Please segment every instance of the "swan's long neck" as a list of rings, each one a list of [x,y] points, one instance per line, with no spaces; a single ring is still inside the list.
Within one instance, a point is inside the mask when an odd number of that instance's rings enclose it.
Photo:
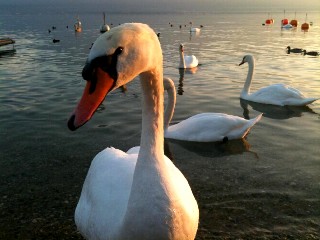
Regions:
[[[174,84],[172,80],[168,78],[164,78],[164,88],[167,92],[168,96],[168,101],[165,109],[164,118],[164,130],[166,131],[168,128],[174,113],[174,110],[176,102],[176,92]]]
[[[253,58],[250,58],[248,61],[248,72],[247,76],[243,89],[241,93],[241,96],[246,96],[250,94],[250,88],[251,84],[254,71],[255,63]]]
[[[170,180],[168,180],[168,171],[166,162],[164,160],[164,141],[163,118],[163,111],[164,92],[162,71],[144,73],[140,75],[143,94],[142,113],[142,131],[140,149],[136,165],[129,199],[126,212],[123,223],[121,233],[125,239],[152,239],[156,236],[160,239],[169,239],[168,234],[172,231],[167,229],[171,225],[170,212],[170,201],[171,191]],[[143,236],[139,235],[143,232]]]
[[[144,151],[140,151],[139,160],[145,160],[149,162],[148,156],[157,156],[159,155],[163,157],[164,150],[163,145],[164,138],[163,133],[163,101],[164,93],[162,72],[160,73],[144,73],[140,75],[143,94],[142,109],[142,131],[140,147]]]
[[[179,68],[186,68],[184,56],[184,52],[180,50],[179,51],[180,57]]]

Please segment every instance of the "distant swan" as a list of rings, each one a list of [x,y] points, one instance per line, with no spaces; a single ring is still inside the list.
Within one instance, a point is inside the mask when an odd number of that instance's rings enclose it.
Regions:
[[[243,99],[251,101],[260,103],[277,105],[284,106],[286,105],[291,106],[302,106],[307,105],[319,99],[317,98],[307,98],[298,90],[289,86],[280,83],[271,85],[266,87],[264,87],[253,93],[250,93],[250,89],[253,75],[254,71],[255,63],[254,57],[250,55],[245,55],[243,59],[239,66],[247,62],[249,66],[247,77],[242,91],[240,97]]]
[[[192,27],[192,22],[188,23],[190,24],[190,32],[193,33],[198,33],[202,30],[200,28]]]
[[[198,226],[199,213],[198,206],[188,183],[184,176],[164,154],[163,105],[164,96],[163,79],[163,60],[161,47],[155,32],[145,24],[131,23],[118,26],[103,34],[96,40],[90,51],[87,63],[83,70],[82,74],[87,83],[82,98],[68,122],[69,130],[76,130],[89,120],[109,92],[129,82],[139,75],[143,93],[142,108],[142,128],[140,146],[133,148],[126,152],[113,148],[107,148],[98,154],[92,162],[85,180],[75,214],[75,220],[78,229],[86,239],[130,239],[134,240],[147,239],[194,240]],[[125,127],[121,130],[125,131]]]
[[[182,44],[180,44],[179,49],[180,60],[179,64],[179,68],[185,69],[188,68],[193,68],[198,66],[198,60],[194,55],[188,56],[184,55],[184,45]]]
[[[195,115],[174,125],[168,126],[173,116],[176,99],[176,93],[174,84],[172,80],[168,78],[164,78],[164,87],[168,94],[168,101],[165,112],[164,118],[165,138],[188,141],[201,142],[210,142],[240,139],[246,136],[250,130],[261,118],[262,114],[258,115],[256,118],[249,120],[236,116],[220,113],[203,113]]]

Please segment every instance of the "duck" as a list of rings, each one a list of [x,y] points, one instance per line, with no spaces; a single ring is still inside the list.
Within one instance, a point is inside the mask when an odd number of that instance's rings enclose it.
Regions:
[[[182,121],[176,124],[169,126],[174,113],[174,109],[176,101],[176,93],[174,83],[171,78],[164,78],[164,88],[167,92],[168,96],[168,102],[165,111],[164,120],[165,138],[178,140],[198,142],[213,142],[222,141],[224,142],[228,140],[241,139],[247,135],[252,127],[262,118],[262,113],[253,119],[248,120],[241,117],[220,113],[214,113],[210,112],[197,114]]]
[[[301,48],[292,48],[289,46],[287,46],[287,52],[288,54],[293,53],[302,53],[304,50]]]
[[[181,44],[179,46],[179,53],[180,57],[179,68],[182,69],[188,69],[197,67],[199,62],[197,58],[193,55],[187,56],[188,55],[184,55],[184,46],[185,45]]]
[[[58,39],[53,39],[53,43],[57,43],[61,41]]]
[[[303,55],[318,56],[319,56],[319,52],[315,51],[308,51],[304,50],[302,51]]]
[[[139,76],[142,89],[142,125],[140,146],[127,152],[111,147],[106,148],[95,156],[88,171],[75,212],[75,223],[80,233],[87,239],[150,239],[171,239],[175,240],[186,239],[194,239],[197,231],[199,220],[199,211],[197,203],[187,180],[171,160],[164,155],[164,130],[163,126],[164,104],[163,69],[163,57],[160,43],[156,34],[148,25],[141,23],[125,23],[113,28],[109,31],[99,36],[94,43],[82,72],[82,76],[87,82],[82,97],[68,121],[68,128],[73,131],[82,126],[91,119],[98,107],[109,93]]]
[[[264,87],[253,93],[250,93],[250,89],[255,66],[255,58],[251,55],[245,55],[242,60],[239,66],[247,62],[249,66],[247,77],[243,88],[240,95],[240,98],[250,101],[259,103],[276,105],[283,106],[305,106],[319,99],[320,98],[308,98],[303,95],[300,91],[290,86],[280,83]]]

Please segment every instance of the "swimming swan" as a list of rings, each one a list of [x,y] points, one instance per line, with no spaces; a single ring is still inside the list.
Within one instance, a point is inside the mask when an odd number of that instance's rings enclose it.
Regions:
[[[180,60],[179,64],[179,68],[182,69],[190,68],[194,68],[198,66],[198,60],[194,55],[188,56],[184,55],[184,45],[182,44],[180,44],[179,49]]]
[[[68,122],[69,129],[74,130],[86,123],[91,117],[109,92],[129,82],[139,75],[143,93],[142,108],[142,127],[140,147],[139,151],[133,150],[127,153],[114,148],[107,148],[98,154],[92,162],[84,183],[80,198],[75,211],[75,221],[78,229],[86,239],[194,239],[197,231],[199,215],[198,206],[188,183],[184,176],[164,154],[163,105],[164,98],[163,77],[163,60],[161,47],[155,32],[145,24],[135,23],[129,23],[120,25],[101,35],[95,42],[90,51],[87,63],[82,72],[83,77],[87,82],[82,98]]]
[[[164,87],[168,94],[168,102],[166,107],[164,120],[165,138],[188,141],[203,142],[210,142],[236,139],[240,139],[246,136],[250,130],[261,118],[262,114],[258,115],[256,118],[249,120],[236,116],[220,113],[203,113],[195,115],[176,124],[169,126],[171,120],[173,115],[176,99],[176,93],[174,84],[172,80],[168,78],[164,78]]]
[[[307,105],[319,99],[317,98],[307,98],[298,90],[289,86],[280,83],[271,85],[266,87],[264,87],[253,93],[250,93],[250,88],[254,71],[255,63],[254,57],[250,55],[245,55],[243,59],[239,66],[247,62],[249,66],[247,77],[242,91],[240,97],[246,100],[260,103],[276,105],[283,106],[287,105],[290,106],[302,106]]]

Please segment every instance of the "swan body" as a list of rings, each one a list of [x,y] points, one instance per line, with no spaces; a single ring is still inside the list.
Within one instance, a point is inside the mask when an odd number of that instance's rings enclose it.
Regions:
[[[249,120],[236,116],[220,113],[203,113],[195,115],[176,124],[169,126],[169,124],[173,115],[175,102],[176,101],[174,84],[171,79],[164,78],[164,86],[168,93],[168,104],[165,113],[165,138],[188,141],[203,142],[207,142],[222,141],[226,139],[230,140],[235,139],[240,139],[247,135],[250,130],[261,118],[262,114],[258,115],[256,118]]]
[[[142,127],[140,147],[135,147],[126,152],[113,148],[108,148],[99,153],[92,162],[85,180],[75,214],[75,221],[78,229],[86,239],[194,239],[197,231],[199,216],[198,206],[187,181],[183,175],[164,154],[163,105],[164,95],[163,81],[162,54],[161,47],[156,34],[148,25],[136,23],[121,25],[112,29],[98,38],[93,45],[82,73],[83,78],[88,81],[82,97],[68,123],[69,130],[75,130],[89,120],[109,92],[129,82],[139,75],[143,93],[142,110]]]
[[[192,33],[198,33],[202,30],[200,28],[192,27],[190,29],[191,34]]]
[[[200,33],[201,29],[196,27],[194,27],[192,26],[192,22],[188,23],[190,24],[190,33]]]
[[[259,103],[269,104],[283,106],[287,105],[290,106],[304,106],[309,104],[319,99],[317,98],[307,98],[298,90],[292,87],[280,83],[264,87],[253,93],[250,93],[250,89],[253,75],[254,71],[255,62],[254,57],[250,55],[244,56],[242,62],[238,65],[241,65],[247,62],[249,66],[247,77],[242,91],[240,97],[243,99]]]
[[[185,69],[194,68],[198,66],[198,59],[193,55],[188,56],[184,55],[184,45],[182,44],[180,44],[179,49],[180,60],[179,64],[179,68]]]

